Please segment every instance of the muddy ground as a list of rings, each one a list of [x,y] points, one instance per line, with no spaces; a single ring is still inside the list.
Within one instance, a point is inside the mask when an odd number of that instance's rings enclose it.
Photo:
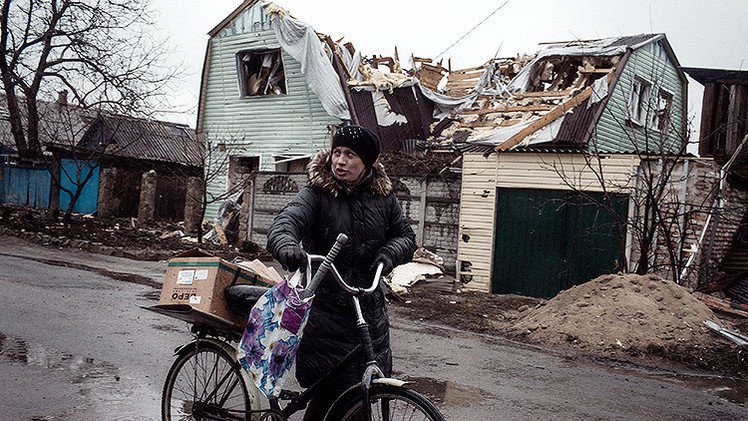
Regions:
[[[584,357],[613,361],[629,361],[637,364],[675,370],[686,368],[748,379],[748,350],[741,350],[730,342],[708,331],[698,322],[699,318],[712,318],[726,326],[748,335],[748,319],[713,313],[675,285],[669,285],[663,280],[613,278],[599,279],[568,291],[549,301],[528,297],[508,295],[495,295],[466,291],[457,293],[416,285],[402,302],[392,301],[391,310],[406,317],[485,334],[502,336],[558,350],[571,350]],[[145,260],[162,260],[199,245],[172,235],[182,228],[177,223],[155,223],[137,229],[130,219],[119,218],[101,219],[76,214],[68,226],[63,225],[49,212],[19,207],[0,207],[0,234],[13,235],[48,246],[77,248],[93,252]],[[207,242],[198,246],[226,259],[242,258],[267,260],[271,257],[258,245],[247,243],[239,248]],[[623,284],[612,289],[624,302],[609,302],[607,282]],[[433,164],[444,165],[445,157],[441,156]],[[685,323],[689,335],[683,334],[684,326],[675,326]],[[648,283],[657,284],[663,288],[648,287]],[[630,331],[640,332],[636,335],[625,335]],[[667,314],[673,314],[674,321],[666,318]],[[677,304],[677,311],[668,311]],[[610,308],[610,312],[596,310]]]

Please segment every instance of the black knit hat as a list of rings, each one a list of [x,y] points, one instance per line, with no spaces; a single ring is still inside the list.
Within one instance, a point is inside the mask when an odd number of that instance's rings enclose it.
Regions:
[[[364,127],[355,125],[350,125],[338,129],[333,136],[331,149],[342,146],[350,148],[360,157],[367,168],[370,168],[376,160],[380,151],[380,142],[377,136],[370,130]]]

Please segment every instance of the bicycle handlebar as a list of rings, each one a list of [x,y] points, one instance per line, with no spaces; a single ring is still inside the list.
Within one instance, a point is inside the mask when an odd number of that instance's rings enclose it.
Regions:
[[[336,241],[326,256],[309,254],[307,256],[310,262],[322,261],[318,269],[309,283],[306,287],[307,290],[314,291],[317,287],[319,283],[326,274],[331,271],[334,278],[342,289],[354,295],[367,294],[372,292],[378,288],[384,264],[380,262],[377,266],[372,284],[369,288],[352,287],[344,281],[334,264],[332,263],[343,245],[347,242],[348,238],[345,234],[341,233],[337,237]]]

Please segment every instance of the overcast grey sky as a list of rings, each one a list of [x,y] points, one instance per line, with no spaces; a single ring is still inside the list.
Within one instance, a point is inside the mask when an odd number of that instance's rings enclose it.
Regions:
[[[538,42],[601,38],[613,36],[665,32],[682,66],[739,69],[748,69],[748,0],[742,0],[592,0],[398,0],[361,1],[353,0],[280,0],[276,2],[297,18],[311,24],[317,31],[329,34],[336,40],[343,37],[366,55],[379,54],[392,55],[397,45],[401,60],[412,53],[422,57],[435,57],[484,19],[489,18],[442,56],[451,59],[453,69],[483,64],[499,50],[499,56],[513,56],[519,53],[534,53],[539,49]],[[175,52],[169,61],[184,64],[186,76],[173,85],[171,95],[178,109],[187,111],[163,118],[195,126],[200,77],[209,31],[240,4],[242,0],[153,0],[152,5],[157,13],[158,37],[165,39]],[[692,81],[689,85],[689,108],[699,104],[702,90],[699,84]]]

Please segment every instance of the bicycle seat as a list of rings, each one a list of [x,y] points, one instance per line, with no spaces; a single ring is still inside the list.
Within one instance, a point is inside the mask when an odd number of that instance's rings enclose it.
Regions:
[[[251,309],[256,302],[269,288],[260,286],[248,285],[240,285],[228,286],[224,291],[228,308],[237,313],[244,315],[248,315]]]

